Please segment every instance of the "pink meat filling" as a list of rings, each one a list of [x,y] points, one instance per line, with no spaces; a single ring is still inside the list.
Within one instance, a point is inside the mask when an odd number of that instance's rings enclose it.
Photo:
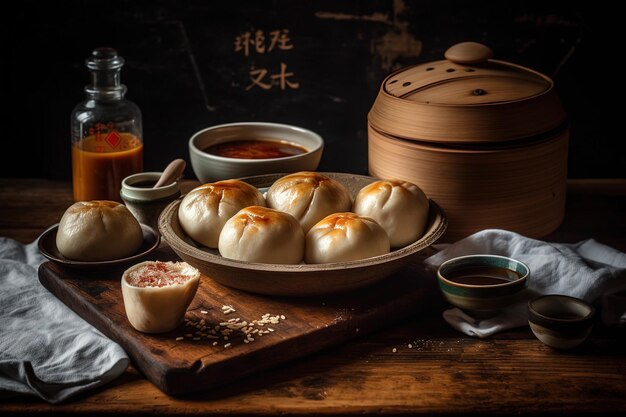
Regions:
[[[137,287],[162,287],[185,283],[187,281],[193,277],[190,275],[184,274],[180,271],[171,269],[166,262],[155,262],[136,269],[132,271],[128,274],[127,281],[129,285]]]

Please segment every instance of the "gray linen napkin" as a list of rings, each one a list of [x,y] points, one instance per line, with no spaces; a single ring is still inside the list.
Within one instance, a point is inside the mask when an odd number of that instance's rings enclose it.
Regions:
[[[561,294],[576,297],[591,303],[600,302],[603,324],[621,326],[626,325],[626,304],[623,297],[615,294],[626,289],[626,254],[590,239],[574,244],[550,243],[525,237],[512,232],[496,229],[490,229],[481,231],[450,245],[435,245],[441,251],[425,260],[428,267],[434,271],[443,262],[454,257],[473,254],[491,254],[511,257],[524,263],[531,269],[525,299],[505,309],[495,316],[487,319],[478,320],[455,308],[444,311],[443,317],[454,328],[468,335],[482,338],[506,329],[527,325],[527,301],[529,297],[545,294]]]
[[[86,390],[105,384],[122,374],[129,364],[129,358],[120,346],[107,338],[77,315],[40,284],[37,271],[39,265],[45,260],[39,253],[36,241],[27,246],[8,238],[0,238],[0,398],[6,398],[19,393],[36,395],[51,403],[57,403]]]

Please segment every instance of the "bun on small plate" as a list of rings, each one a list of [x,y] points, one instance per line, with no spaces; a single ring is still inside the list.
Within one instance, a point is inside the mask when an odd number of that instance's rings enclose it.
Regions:
[[[79,261],[108,261],[127,257],[137,252],[141,247],[143,240],[143,236],[140,224],[137,220],[124,205],[113,201],[102,200],[76,202],[65,211],[60,221],[56,237],[56,244],[59,251],[66,258]]]

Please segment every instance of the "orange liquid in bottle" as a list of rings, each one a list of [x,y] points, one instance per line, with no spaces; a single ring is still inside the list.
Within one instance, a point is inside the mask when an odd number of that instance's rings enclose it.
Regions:
[[[104,140],[103,137],[89,136],[72,145],[73,196],[75,201],[85,201],[103,199],[121,202],[120,191],[122,181],[126,176],[143,171],[143,145],[137,137],[129,133],[119,133],[119,141],[110,143]]]

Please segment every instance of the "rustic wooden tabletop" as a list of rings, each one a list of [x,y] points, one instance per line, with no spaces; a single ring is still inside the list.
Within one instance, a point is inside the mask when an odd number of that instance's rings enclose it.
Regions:
[[[471,338],[452,330],[441,318],[441,311],[446,307],[442,300],[434,300],[433,305],[409,319],[394,323],[385,329],[205,393],[173,398],[161,392],[132,367],[111,384],[59,405],[50,405],[33,397],[19,396],[0,402],[0,415],[43,413],[102,414],[169,414],[192,415],[223,414],[357,414],[370,413],[431,415],[488,414],[496,415],[562,413],[601,414],[626,412],[626,335],[623,329],[596,327],[588,343],[575,351],[556,351],[540,343],[526,327],[504,332],[486,339]],[[626,252],[626,180],[569,180],[565,221],[559,229],[544,240],[559,242],[576,242],[590,237]],[[31,243],[44,229],[58,221],[71,202],[71,183],[39,179],[0,179],[0,235]]]

